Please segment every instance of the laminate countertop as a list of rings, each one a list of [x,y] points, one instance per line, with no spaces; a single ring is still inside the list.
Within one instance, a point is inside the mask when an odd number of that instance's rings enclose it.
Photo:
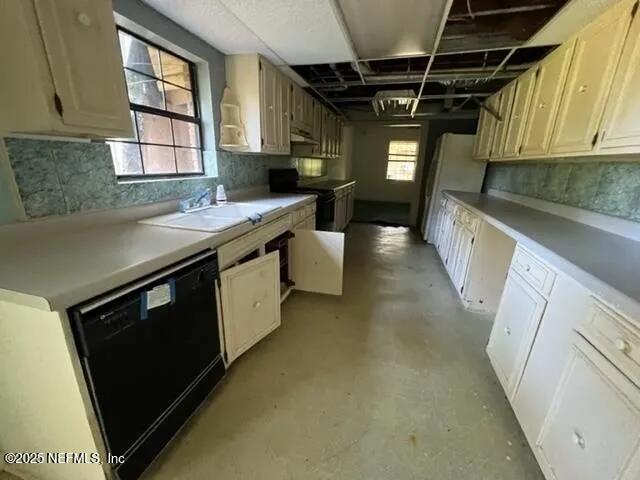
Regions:
[[[63,311],[72,306],[136,280],[200,252],[217,247],[262,225],[315,200],[316,195],[288,194],[265,194],[260,196],[242,199],[242,203],[270,204],[281,208],[265,216],[263,222],[255,226],[248,222],[218,233],[185,230],[141,224],[136,220],[98,222],[61,220],[28,222],[0,227],[0,300],[49,311]]]
[[[640,242],[635,241],[588,225],[486,194],[451,191],[444,191],[445,194],[462,204],[485,220],[588,288],[594,293],[607,298],[614,298],[617,305],[622,309],[637,311],[640,305]]]
[[[355,181],[351,180],[326,180],[324,181],[308,183],[305,183],[304,187],[311,188],[316,188],[322,190],[339,190],[343,188],[356,183]]]

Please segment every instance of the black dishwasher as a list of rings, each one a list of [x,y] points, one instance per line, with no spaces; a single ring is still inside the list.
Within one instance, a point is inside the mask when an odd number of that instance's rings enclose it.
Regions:
[[[218,277],[217,257],[212,251],[187,260],[123,288],[70,310],[77,347],[108,452],[112,455],[124,457],[124,463],[113,466],[121,479],[135,479],[141,474],[200,404],[226,372],[221,358],[214,282]]]

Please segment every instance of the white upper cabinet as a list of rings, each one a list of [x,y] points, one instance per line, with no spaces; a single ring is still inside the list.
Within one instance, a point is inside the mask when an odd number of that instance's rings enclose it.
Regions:
[[[618,150],[633,152],[640,152],[640,93],[638,87],[640,83],[640,16],[637,12],[638,2],[632,6],[632,13],[635,13],[620,60],[611,90],[601,130],[599,146],[600,153],[616,152]]]
[[[292,106],[291,123],[291,127],[295,130],[308,135],[311,135],[313,124],[313,97],[306,93],[302,87],[292,82],[291,93]]]
[[[640,390],[625,377],[584,339],[575,333],[571,354],[563,370],[562,378],[536,444],[542,468],[548,479],[561,480],[636,480],[640,474],[640,451],[637,444],[640,434]]]
[[[0,98],[3,108],[0,118],[0,131],[7,133],[27,133],[95,137],[131,137],[133,133],[127,93],[111,1],[107,0],[25,0],[2,3],[0,18],[0,61],[4,67],[0,81]]]
[[[228,55],[225,60],[227,85],[237,100],[240,110],[240,120],[244,126],[248,147],[221,147],[235,151],[247,151],[253,153],[290,154],[290,145],[288,141],[290,126],[290,87],[289,80],[269,62],[257,54]],[[284,92],[285,87],[288,91]]]
[[[489,113],[486,109],[482,108],[480,112],[480,116],[474,146],[473,156],[477,159],[487,159],[490,157],[493,143],[496,125],[497,122],[494,116]],[[498,112],[500,105],[500,93],[493,95],[486,100],[486,106],[495,112]]]
[[[523,141],[521,149],[521,156],[528,156],[543,155],[548,152],[553,126],[561,99],[575,44],[575,38],[561,46],[541,62],[537,71],[537,77],[530,107],[528,113]]]
[[[220,289],[227,362],[230,363],[279,326],[281,322],[280,311],[280,266],[279,253],[275,251],[266,255],[228,269],[220,274]]]
[[[517,84],[517,80],[511,83],[501,91],[501,97],[499,113],[500,121],[496,121],[496,128],[494,138],[494,142],[491,155],[491,159],[501,159],[504,155],[506,137],[514,100]]]
[[[549,153],[559,154],[591,151],[595,146],[603,111],[630,22],[632,5],[627,2],[623,2],[615,8],[609,10],[577,35],[574,53],[557,117]]]
[[[311,292],[338,295],[342,295],[343,281],[344,241],[344,234],[336,232],[297,230],[294,237],[289,240],[289,257],[291,277],[295,284],[295,289]]]
[[[507,158],[513,158],[518,156],[523,138],[526,119],[531,101],[533,90],[535,86],[537,67],[528,71],[519,77],[515,82],[513,105],[506,129],[504,144],[502,151],[502,157]]]

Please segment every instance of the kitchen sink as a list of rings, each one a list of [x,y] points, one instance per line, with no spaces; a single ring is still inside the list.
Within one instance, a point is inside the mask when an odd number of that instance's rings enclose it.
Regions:
[[[141,223],[172,228],[213,232],[220,232],[241,224],[252,221],[259,221],[262,216],[281,208],[270,205],[259,205],[247,203],[228,203],[221,205],[217,205],[190,212],[178,212],[140,220]]]

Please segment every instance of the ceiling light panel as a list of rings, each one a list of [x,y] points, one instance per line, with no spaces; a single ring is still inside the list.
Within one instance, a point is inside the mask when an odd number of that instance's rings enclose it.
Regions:
[[[359,58],[369,59],[399,56],[409,56],[432,53],[438,28],[445,10],[446,0],[338,0],[344,16],[345,21]]]
[[[291,65],[339,62],[347,62],[353,60],[348,41],[340,26],[329,0],[220,0],[228,9],[286,63]]]

